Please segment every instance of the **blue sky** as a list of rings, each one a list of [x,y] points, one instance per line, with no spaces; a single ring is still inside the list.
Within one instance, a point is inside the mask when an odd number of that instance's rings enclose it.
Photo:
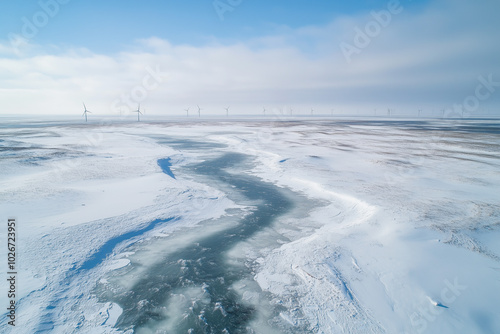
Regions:
[[[312,25],[324,25],[341,16],[349,16],[367,12],[386,6],[387,1],[375,0],[354,1],[290,0],[267,1],[261,0],[236,0],[232,2],[225,0],[218,2],[229,6],[216,10],[215,2],[210,0],[149,0],[145,1],[129,0],[87,1],[70,0],[65,4],[61,4],[54,0],[43,0],[39,1],[11,1],[2,5],[3,9],[0,17],[2,22],[1,31],[3,36],[13,33],[19,33],[25,24],[21,18],[25,17],[32,21],[35,14],[44,8],[55,8],[53,4],[57,4],[57,13],[34,39],[39,44],[60,44],[72,46],[82,46],[97,52],[109,53],[118,51],[133,40],[155,36],[166,39],[175,44],[203,45],[214,37],[223,42],[229,43],[274,33],[284,26],[294,28]],[[405,1],[405,6],[414,10],[428,1],[417,1]],[[223,10],[222,19],[220,15]]]
[[[465,114],[491,113],[499,104],[500,87],[489,84],[486,98],[476,98],[476,88],[485,81],[499,82],[500,28],[497,17],[500,12],[500,3],[496,0],[425,0],[303,1],[219,0],[219,13],[211,0],[142,1],[124,0],[100,1],[56,0],[18,1],[2,3],[0,34],[0,97],[9,108],[1,113],[32,113],[34,109],[51,113],[69,113],[84,100],[104,114],[132,111],[134,103],[148,105],[152,113],[175,114],[187,106],[204,105],[206,112],[216,114],[228,104],[241,113],[253,113],[265,106],[276,111],[294,109],[304,113],[314,107],[321,113],[331,113],[332,109],[346,113],[376,113],[389,108],[408,114],[423,108],[430,115],[446,110],[465,110]],[[155,71],[161,74],[161,79],[151,83],[149,76]]]

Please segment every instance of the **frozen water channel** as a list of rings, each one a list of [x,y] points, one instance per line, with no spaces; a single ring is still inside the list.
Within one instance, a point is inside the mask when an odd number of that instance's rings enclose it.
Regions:
[[[238,292],[238,285],[255,294],[263,294],[255,284],[245,283],[253,280],[252,264],[231,260],[228,253],[241,243],[268,227],[275,219],[292,210],[294,200],[300,199],[298,195],[244,173],[251,164],[249,157],[238,153],[223,153],[216,157],[188,167],[187,172],[228,193],[231,200],[248,208],[232,210],[229,214],[218,219],[205,222],[196,227],[169,237],[152,239],[148,245],[134,245],[123,251],[135,253],[130,266],[114,272],[109,280],[114,283],[97,288],[103,301],[112,301],[124,309],[115,326],[124,331],[132,328],[137,332],[154,332],[158,330],[181,333],[229,333],[248,332],[248,323],[262,316],[262,305],[253,305],[242,300],[242,294]],[[189,141],[169,142],[178,149],[205,149],[208,144]],[[277,247],[276,238],[266,238],[259,243],[261,247]],[[144,269],[140,259],[155,257],[154,264]],[[268,317],[276,316],[278,309],[268,311]],[[158,253],[157,249],[168,249],[164,254]],[[166,173],[173,176],[169,168]]]

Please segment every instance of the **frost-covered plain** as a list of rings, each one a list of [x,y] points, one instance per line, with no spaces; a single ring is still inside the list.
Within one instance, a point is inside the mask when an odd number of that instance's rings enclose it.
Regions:
[[[10,122],[0,127],[0,212],[3,220],[13,216],[18,219],[18,318],[15,330],[6,324],[5,313],[0,320],[1,331],[9,333],[132,333],[238,332],[275,333],[500,333],[500,194],[500,122],[488,120],[430,121],[358,120],[251,121],[227,122],[222,121],[77,124],[29,122]],[[7,305],[5,279],[1,279],[1,305]]]

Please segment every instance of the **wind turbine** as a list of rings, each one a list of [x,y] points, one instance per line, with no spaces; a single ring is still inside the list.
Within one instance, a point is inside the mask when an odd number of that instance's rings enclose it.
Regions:
[[[87,113],[91,113],[91,112],[87,110],[85,105],[82,101],[84,107],[84,111],[82,115],[83,116],[85,116],[85,120],[87,123]]]
[[[315,115],[314,114],[314,110],[315,109],[311,108],[311,116]]]
[[[263,111],[264,117],[266,114],[266,109],[267,108],[263,107]]]
[[[198,110],[198,114],[200,118],[201,116],[201,110],[202,110],[199,106],[198,104],[197,106]]]
[[[190,107],[189,107],[186,109],[183,110],[186,111],[186,117],[189,117],[189,111]]]
[[[231,107],[227,107],[226,109],[225,107],[226,113],[226,117],[228,117],[229,113],[229,108]]]
[[[138,120],[139,123],[140,119],[139,115],[143,113],[140,111],[140,104],[138,104],[138,109],[135,111],[133,112],[137,112]]]

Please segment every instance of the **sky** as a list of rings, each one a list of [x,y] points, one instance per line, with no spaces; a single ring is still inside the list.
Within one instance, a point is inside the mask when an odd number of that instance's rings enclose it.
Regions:
[[[455,117],[500,116],[500,19],[500,0],[392,0],[388,1],[260,0],[151,0],[147,1],[125,0],[94,1],[64,0],[16,1],[2,2],[0,16],[0,115],[42,114],[81,115],[83,101],[94,114],[105,115],[131,114],[139,105],[153,115],[182,116],[187,108],[195,115],[198,104],[204,114],[225,114],[225,108],[229,106],[232,114],[260,114],[264,111],[279,114],[340,114],[389,115],[414,115]]]

